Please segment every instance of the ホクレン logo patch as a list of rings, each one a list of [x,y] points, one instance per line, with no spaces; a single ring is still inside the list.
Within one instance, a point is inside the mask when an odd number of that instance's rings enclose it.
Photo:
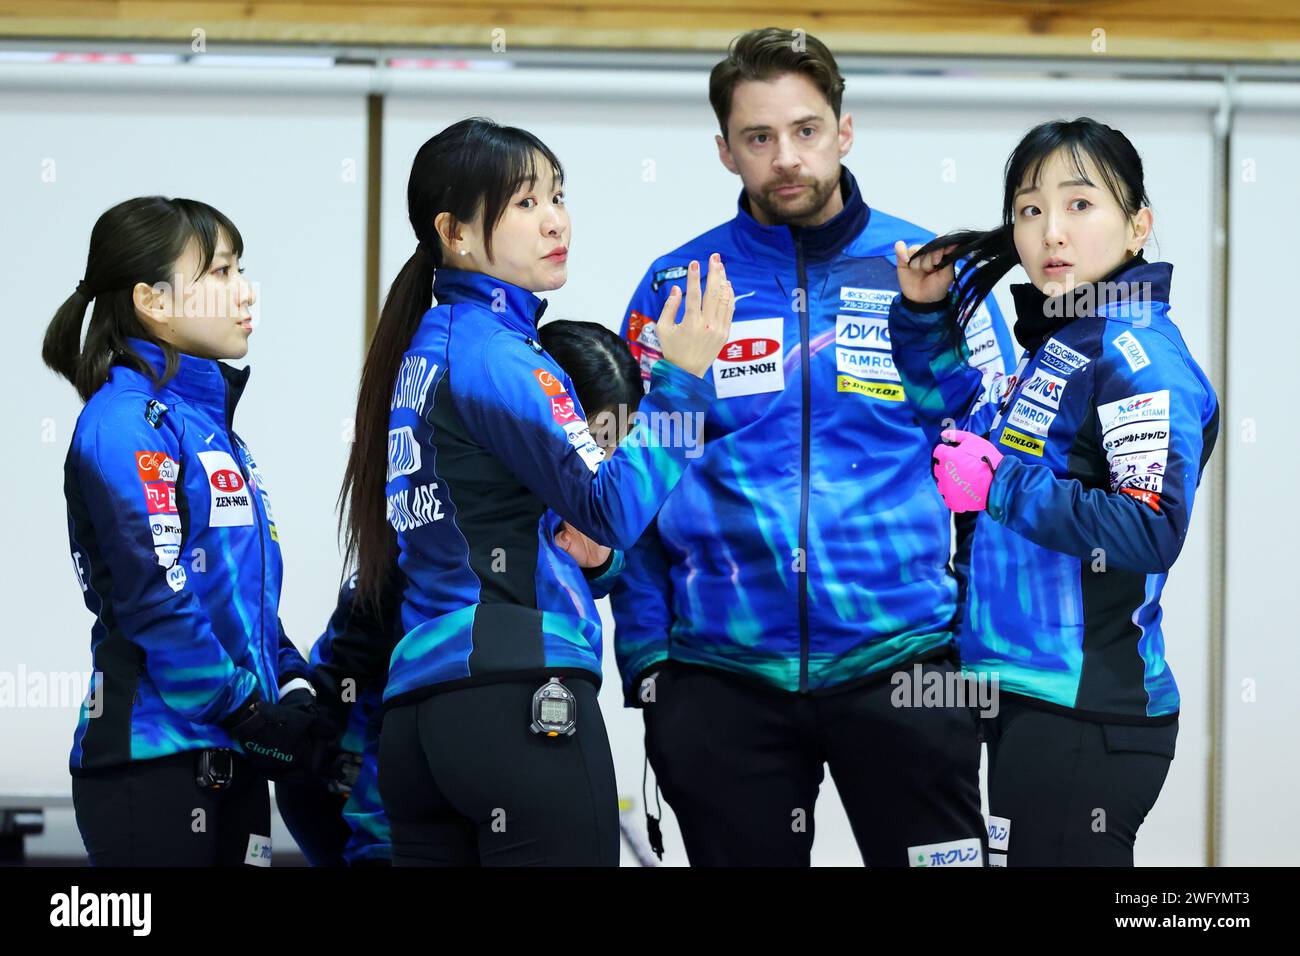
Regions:
[[[980,840],[976,838],[965,839],[908,847],[909,867],[982,867],[984,863]]]
[[[272,854],[272,842],[269,836],[250,834],[245,861],[245,865],[265,867],[271,866]]]

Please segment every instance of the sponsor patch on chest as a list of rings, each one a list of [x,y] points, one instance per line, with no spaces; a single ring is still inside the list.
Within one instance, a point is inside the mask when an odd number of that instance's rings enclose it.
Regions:
[[[720,351],[712,367],[717,398],[728,398],[780,391],[785,387],[783,359],[783,320],[779,318],[765,318],[732,323],[729,339]]]
[[[1039,436],[1046,436],[1057,413],[1042,408],[1021,398],[1016,403],[1007,417],[1008,425]]]
[[[1090,362],[1091,358],[1069,347],[1053,337],[1048,339],[1042,347],[1042,353],[1041,366],[1059,375],[1067,377]]]
[[[887,316],[892,302],[900,293],[896,290],[854,287],[840,287],[840,312]]]
[[[212,527],[230,527],[251,526],[255,523],[250,491],[235,460],[228,452],[215,450],[199,452],[198,456],[205,470],[210,498],[208,525]]]

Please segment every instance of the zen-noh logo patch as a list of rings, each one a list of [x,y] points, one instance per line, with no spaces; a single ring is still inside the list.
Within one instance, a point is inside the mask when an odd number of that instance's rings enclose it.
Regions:
[[[212,527],[229,527],[252,526],[254,522],[254,513],[249,490],[238,466],[231,455],[225,451],[200,451],[198,456],[205,470],[210,498],[208,525]]]
[[[730,336],[712,366],[715,389],[718,398],[728,398],[780,391],[785,387],[783,359],[783,320],[779,318],[766,318],[732,323]]]

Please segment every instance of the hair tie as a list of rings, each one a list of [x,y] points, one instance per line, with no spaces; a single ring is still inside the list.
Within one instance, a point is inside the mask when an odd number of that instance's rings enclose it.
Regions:
[[[436,263],[438,258],[433,249],[423,240],[419,240],[417,244],[417,251],[421,252],[430,263]]]
[[[84,279],[78,281],[75,292],[88,300],[91,300],[95,298],[95,294],[90,288]]]

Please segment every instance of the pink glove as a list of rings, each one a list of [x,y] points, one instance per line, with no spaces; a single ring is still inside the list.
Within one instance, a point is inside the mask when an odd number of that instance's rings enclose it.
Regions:
[[[941,433],[942,443],[936,446],[932,453],[933,474],[940,493],[947,507],[954,512],[983,511],[987,506],[988,493],[996,469],[1003,456],[989,441],[972,433],[951,429]]]

